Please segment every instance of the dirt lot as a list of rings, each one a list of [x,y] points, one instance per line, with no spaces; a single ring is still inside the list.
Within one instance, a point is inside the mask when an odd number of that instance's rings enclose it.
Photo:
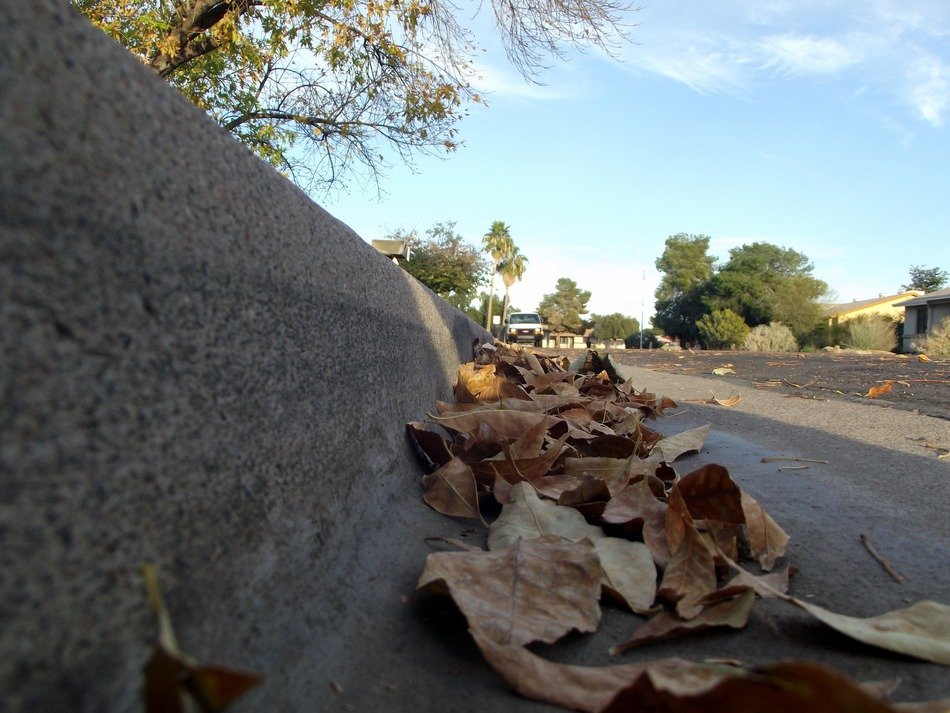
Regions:
[[[950,420],[950,358],[935,358],[931,361],[919,361],[917,357],[882,353],[864,353],[849,351],[809,353],[757,353],[730,351],[615,350],[610,352],[612,358],[622,364],[663,372],[695,375],[721,380],[724,388],[715,397],[726,398],[735,390],[740,393],[751,388],[764,389],[793,398],[820,400],[839,399],[875,404],[884,408],[894,408]],[[872,398],[867,396],[872,387],[885,387],[890,380],[891,390]],[[582,350],[542,350],[546,353],[553,351],[570,356],[580,354]],[[721,367],[733,371],[720,376],[712,371]]]

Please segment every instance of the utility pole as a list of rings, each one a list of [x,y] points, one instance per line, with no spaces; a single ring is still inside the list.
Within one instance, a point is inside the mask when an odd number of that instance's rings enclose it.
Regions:
[[[639,335],[640,347],[641,351],[643,348],[643,331],[644,309],[644,297],[643,290],[645,286],[645,268],[642,273],[641,290],[641,308],[640,331]]]

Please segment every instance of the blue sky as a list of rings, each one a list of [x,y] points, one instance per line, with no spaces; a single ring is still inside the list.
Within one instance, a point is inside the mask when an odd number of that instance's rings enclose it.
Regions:
[[[476,106],[459,127],[465,146],[445,160],[421,158],[413,171],[397,163],[388,172],[380,199],[373,187],[315,198],[368,241],[398,228],[424,230],[439,221],[455,221],[457,232],[476,245],[494,220],[504,220],[529,263],[524,279],[511,289],[513,304],[531,310],[562,276],[591,291],[590,312],[650,317],[659,276],[654,266],[668,236],[679,232],[708,234],[713,254],[725,259],[730,248],[757,240],[797,249],[813,260],[815,275],[829,283],[837,302],[897,292],[913,263],[950,270],[950,1],[797,0],[793,2],[754,0],[665,0],[646,4],[631,16],[633,44],[622,47],[616,62],[598,51],[574,55],[542,75],[543,86],[528,85],[508,64],[485,24],[476,28],[485,52],[478,60],[482,75],[476,83],[487,95],[489,107]]]

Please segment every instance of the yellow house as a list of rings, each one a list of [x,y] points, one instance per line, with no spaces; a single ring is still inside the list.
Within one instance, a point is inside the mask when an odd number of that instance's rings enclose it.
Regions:
[[[880,295],[876,298],[861,300],[855,300],[851,302],[825,305],[824,312],[830,326],[836,326],[856,317],[877,314],[896,320],[904,317],[904,306],[896,307],[895,303],[912,299],[924,294],[921,290],[911,290],[888,296]]]

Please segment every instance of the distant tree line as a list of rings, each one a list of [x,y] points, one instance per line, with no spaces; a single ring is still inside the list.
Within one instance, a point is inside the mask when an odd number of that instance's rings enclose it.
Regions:
[[[728,346],[751,328],[774,322],[785,324],[800,341],[806,339],[822,321],[822,311],[818,300],[827,293],[827,285],[812,275],[813,266],[803,253],[764,242],[755,242],[732,249],[726,262],[719,266],[715,257],[708,255],[710,236],[680,233],[667,238],[663,254],[656,260],[656,266],[663,274],[656,296],[654,324],[659,330],[685,344],[704,343],[718,347]]]
[[[805,255],[795,250],[764,242],[754,242],[731,249],[727,260],[720,265],[715,257],[708,254],[710,239],[708,235],[680,233],[667,237],[663,253],[654,263],[663,276],[656,291],[654,327],[685,345],[699,344],[711,348],[732,348],[742,345],[749,335],[770,325],[780,325],[789,332],[785,342],[806,346],[822,346],[834,340],[834,335],[828,326],[820,300],[828,295],[828,286],[812,274],[813,266]],[[920,289],[928,292],[940,289],[949,277],[943,269],[914,266],[910,270],[911,282],[901,290]]]

